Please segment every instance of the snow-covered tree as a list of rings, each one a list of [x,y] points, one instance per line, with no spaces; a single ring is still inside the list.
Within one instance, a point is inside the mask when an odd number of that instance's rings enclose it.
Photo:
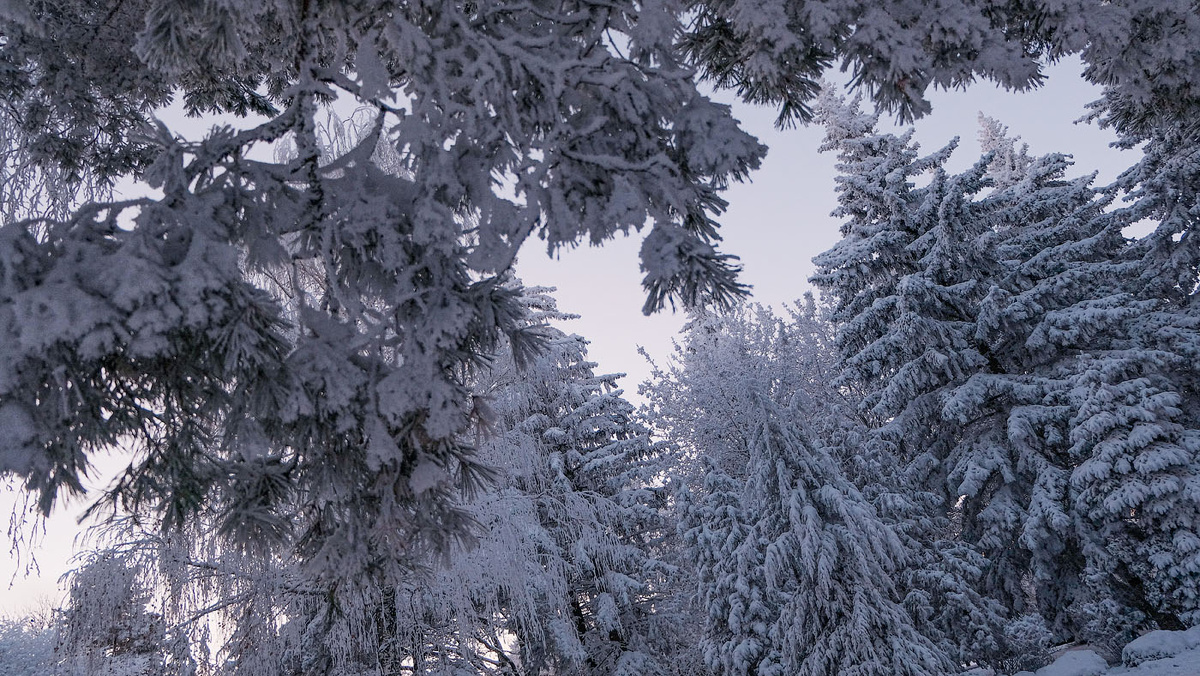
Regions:
[[[59,622],[59,646],[56,650],[57,672],[71,676],[156,676],[160,674],[188,674],[187,664],[167,664],[165,627],[160,614],[151,610],[153,589],[148,583],[148,561],[138,555],[111,551],[100,551],[71,574],[69,597]]]
[[[1157,91],[1135,94],[1110,88],[1095,106],[1102,125],[1115,126],[1122,148],[1141,146],[1142,158],[1107,188],[1127,203],[1111,210],[1108,239],[1118,239],[1113,230],[1151,226],[1149,234],[1092,255],[1090,299],[1074,294],[1074,306],[1057,312],[1040,344],[1064,341],[1081,356],[1065,379],[1068,393],[1059,403],[1069,410],[1070,420],[1061,428],[1075,465],[1070,477],[1074,520],[1079,524],[1087,556],[1083,574],[1094,598],[1081,605],[1086,623],[1104,633],[1126,637],[1149,622],[1169,629],[1197,622],[1195,537],[1198,527],[1194,481],[1199,461],[1194,438],[1200,424],[1196,366],[1200,333],[1195,311],[1195,293],[1200,265],[1194,230],[1200,214],[1200,154],[1197,150],[1196,99],[1175,68],[1196,57],[1195,49],[1169,55],[1159,49],[1177,31],[1195,26],[1195,14],[1176,24],[1169,10],[1143,28],[1156,38],[1130,64],[1167,58],[1156,78]],[[1095,248],[1096,236],[1073,245],[1076,250]],[[1180,84],[1180,96],[1171,99],[1169,82]],[[1062,291],[1077,286],[1057,283]],[[1153,99],[1154,108],[1140,108]]]
[[[1022,143],[1018,150],[1017,144],[1019,138],[1008,137],[1008,128],[997,120],[980,113],[978,118],[980,126],[979,139],[982,152],[991,156],[987,164],[987,176],[990,180],[991,186],[996,190],[1003,190],[1019,182],[1026,176],[1032,160],[1028,155],[1028,144]]]
[[[162,196],[85,203],[72,213],[0,225],[0,427],[0,471],[18,475],[47,512],[62,491],[77,492],[94,452],[125,444],[137,457],[110,492],[113,503],[171,528],[186,522],[208,501],[219,498],[226,512],[218,530],[232,546],[297,547],[307,575],[338,591],[337,578],[369,574],[395,584],[430,550],[447,550],[470,529],[456,497],[480,475],[468,431],[480,417],[469,376],[504,341],[524,357],[536,348],[515,293],[501,283],[523,242],[540,236],[551,250],[648,227],[642,258],[650,312],[668,303],[724,303],[744,293],[731,258],[714,250],[721,189],[757,165],[764,149],[734,123],[727,108],[702,97],[673,46],[679,19],[672,6],[629,2],[600,10],[591,5],[363,3],[181,4],[173,0],[97,3],[71,0],[60,3],[5,3],[0,88],[34,160],[106,181],[132,177]],[[338,96],[356,98],[376,114],[369,132],[335,158],[320,150],[320,106]],[[186,143],[149,115],[174,96],[191,113],[244,116],[238,128],[216,127],[201,141]],[[392,145],[403,169],[389,174],[373,160],[380,142]],[[296,152],[271,162],[272,147],[287,138]]]
[[[961,279],[968,269],[955,259],[974,249],[981,233],[955,230],[976,186],[949,177],[941,168],[954,145],[925,158],[919,157],[909,134],[901,137],[877,132],[874,118],[861,113],[856,102],[847,103],[828,92],[822,98],[817,112],[827,131],[823,150],[837,152],[839,206],[834,215],[843,218],[842,241],[814,259],[818,269],[812,280],[832,307],[837,357],[834,385],[853,393],[863,419],[875,429],[868,455],[878,456],[863,476],[891,470],[894,463],[919,466],[924,485],[914,484],[902,493],[920,490],[942,492],[937,466],[954,441],[935,432],[928,423],[938,416],[938,397],[947,385],[977,369],[983,360],[970,341],[970,315],[977,290]],[[915,187],[917,177],[931,173],[929,184]],[[887,482],[896,491],[904,470]]]
[[[144,620],[169,636],[167,663],[196,664],[218,676],[279,676],[292,673],[473,674],[555,673],[568,674],[665,674],[667,652],[678,647],[666,596],[671,568],[660,559],[668,532],[660,444],[653,441],[615,385],[616,375],[596,375],[583,339],[544,326],[542,322],[564,319],[545,290],[522,290],[520,300],[547,347],[520,368],[507,349],[492,355],[471,382],[487,422],[474,441],[489,476],[461,507],[474,526],[472,539],[442,555],[413,560],[414,568],[403,583],[388,585],[369,578],[342,578],[333,589],[307,576],[297,554],[233,547],[212,532],[223,522],[219,506],[210,506],[181,533],[158,534],[127,522],[128,530],[109,532],[110,544],[96,560],[138,563],[122,568],[139,589],[157,588],[158,614]],[[137,605],[105,596],[90,604],[81,595],[68,612],[84,637],[90,622],[104,620],[87,609]]]
[[[1079,631],[1127,614],[1126,637],[1141,622],[1176,627],[1194,592],[1181,591],[1173,604],[1166,601],[1163,583],[1181,590],[1195,587],[1186,541],[1196,527],[1195,502],[1186,486],[1197,460],[1188,440],[1195,423],[1175,407],[1192,398],[1186,374],[1192,360],[1185,346],[1194,332],[1176,292],[1167,290],[1181,269],[1156,259],[1162,235],[1130,243],[1121,232],[1158,209],[1153,195],[1134,193],[1131,207],[1109,209],[1112,192],[1128,188],[1128,174],[1102,197],[1084,187],[1085,179],[1059,181],[1064,160],[1051,156],[1030,165],[1034,186],[1013,186],[1027,195],[1013,202],[1000,249],[1013,272],[994,289],[980,328],[1009,375],[975,382],[962,401],[1008,400],[1012,406],[1009,436],[1019,454],[1016,472],[1037,472],[1023,481],[1033,486],[1028,518],[1023,526],[1022,543],[1033,555],[1032,572],[1037,582],[1039,608],[1060,637],[1072,622]],[[1172,483],[1170,507],[1137,488]],[[1126,531],[1130,513],[1115,505],[1123,503],[1137,515],[1137,527]],[[971,403],[959,416],[976,417],[981,409]],[[1145,566],[1152,549],[1162,565]]]
[[[898,184],[888,195],[901,209],[871,212],[868,188],[884,185],[873,165],[857,161],[862,148],[880,148],[870,123],[848,124],[857,112],[835,101],[820,108],[829,125],[827,147],[838,148],[846,176],[839,178],[846,239],[818,259],[816,281],[834,304],[843,384],[860,393],[873,430],[867,447],[903,463],[926,484],[887,483],[934,492],[934,515],[951,529],[902,522],[898,532],[921,531],[917,543],[941,537],[940,552],[961,551],[956,567],[983,597],[998,600],[1013,617],[1037,611],[1059,641],[1102,631],[1128,632],[1149,622],[1171,628],[1193,611],[1195,506],[1194,387],[1195,323],[1188,310],[1194,282],[1182,233],[1188,228],[1188,174],[1185,149],[1125,174],[1115,187],[1097,191],[1089,175],[1067,180],[1068,159],[1058,154],[1030,159],[995,121],[983,119],[986,154],[972,169],[955,176],[936,170],[925,187]],[[1163,219],[1161,231],[1144,240],[1128,241],[1122,233],[1131,223],[1148,218]],[[936,615],[917,588],[912,610],[917,617]],[[1123,189],[1132,204],[1116,209],[1112,201]]]
[[[662,609],[667,567],[657,559],[665,529],[664,487],[656,475],[662,448],[634,418],[632,406],[624,400],[613,375],[596,375],[583,338],[544,328],[551,335],[547,349],[522,369],[503,357],[481,374],[477,392],[489,401],[491,436],[480,445],[481,459],[497,472],[496,487],[482,491],[467,507],[481,528],[477,543],[434,574],[431,583],[416,582],[396,590],[395,619],[396,640],[409,649],[418,673],[441,673],[451,661],[459,673],[660,674],[669,667],[662,658],[671,637],[672,618]],[[532,290],[526,296],[537,320],[564,319],[544,290]]]
[[[954,145],[921,159],[909,138],[876,132],[874,119],[827,92],[817,106],[818,119],[826,125],[825,151],[838,152],[839,217],[843,218],[843,238],[834,248],[814,259],[819,269],[813,279],[832,306],[838,364],[829,366],[835,385],[855,394],[865,426],[852,475],[881,517],[894,526],[908,550],[909,565],[901,581],[905,603],[918,627],[959,663],[992,661],[1005,651],[1002,633],[1005,610],[979,591],[985,575],[998,559],[988,560],[970,543],[960,539],[964,518],[946,481],[946,459],[955,447],[959,433],[941,424],[941,406],[948,390],[988,364],[975,342],[973,317],[987,287],[976,280],[996,270],[987,257],[988,206],[974,200],[984,185],[985,163],[955,177],[941,169]],[[914,185],[922,174],[928,174],[927,184]]]
[[[1180,395],[1150,374],[1142,374],[1133,360],[1096,359],[1075,383],[1079,402],[1071,431],[1072,453],[1080,460],[1070,479],[1075,492],[1075,509],[1087,538],[1087,575],[1127,607],[1144,613],[1165,628],[1181,628],[1176,617],[1190,625],[1195,622],[1200,606],[1200,431],[1181,424]]]
[[[950,484],[963,497],[966,534],[994,563],[985,581],[989,594],[1003,601],[1016,615],[1029,612],[1035,602],[1058,633],[1066,632],[1066,609],[1078,594],[1079,540],[1071,525],[1067,482],[1072,464],[1065,445],[1066,409],[1060,406],[1064,369],[1075,353],[1046,343],[1040,325],[1056,313],[1098,291],[1095,264],[1105,265],[1124,243],[1113,223],[1099,218],[1107,202],[1091,186],[1091,176],[1064,179],[1070,161],[1059,154],[1029,160],[1016,183],[1001,184],[983,201],[990,202],[992,277],[980,280],[986,294],[977,305],[974,338],[989,365],[963,382],[949,395],[941,412],[945,423],[962,425],[964,433],[951,461]],[[1025,575],[1033,575],[1038,598],[1027,599]],[[992,153],[992,162],[1005,155]]]
[[[1113,538],[1115,558],[1096,551],[1095,566],[1114,586],[1123,603],[1138,598],[1137,609],[1162,624],[1175,615],[1188,625],[1197,623],[1195,539],[1198,527],[1193,482],[1200,461],[1193,438],[1200,427],[1200,361],[1200,319],[1197,315],[1196,290],[1200,275],[1200,252],[1197,248],[1196,227],[1200,218],[1200,132],[1190,98],[1167,101],[1159,113],[1143,117],[1137,127],[1123,126],[1111,116],[1101,122],[1115,126],[1121,147],[1141,145],[1142,159],[1118,178],[1110,189],[1122,193],[1126,203],[1113,216],[1150,232],[1131,243],[1123,258],[1120,305],[1123,319],[1113,353],[1091,353],[1075,382],[1078,408],[1071,439],[1083,462],[1073,478],[1079,489],[1084,522]],[[1100,104],[1110,110],[1131,103],[1111,91]],[[1178,77],[1168,70],[1163,78]]]
[[[919,256],[913,244],[923,233],[927,189],[914,187],[913,179],[942,165],[952,147],[921,159],[909,133],[901,137],[875,132],[876,118],[860,111],[857,100],[849,103],[826,91],[817,111],[828,132],[821,150],[837,152],[839,206],[833,214],[843,219],[841,242],[814,259],[818,269],[813,279],[832,306],[831,318],[839,327],[835,344],[843,366],[837,385],[849,388],[861,397],[864,414],[888,417],[887,411],[876,411],[883,387],[897,372],[902,353],[883,340],[906,311],[900,304],[900,280],[918,271]],[[902,350],[917,349],[922,343],[898,347]]]
[[[817,369],[827,362],[803,322],[792,327],[762,309],[719,316],[699,316],[693,320],[671,366],[657,371],[658,382],[647,385],[655,420],[700,466],[683,524],[698,567],[699,595],[706,611],[705,651],[711,668],[723,674],[944,673],[950,669],[946,656],[915,628],[901,601],[895,581],[907,562],[901,539],[848,479],[840,464],[842,432],[813,425],[832,403],[828,383]]]
[[[672,47],[679,19],[670,7],[630,2],[602,10],[579,2],[548,10],[534,5],[370,3],[179,4],[171,0],[101,3],[71,0],[56,4],[7,3],[0,12],[7,133],[15,130],[9,158],[43,163],[41,175],[104,182],[130,177],[162,194],[37,213],[27,203],[3,213],[37,218],[0,223],[0,472],[19,476],[47,513],[63,491],[78,493],[94,452],[131,448],[135,459],[109,492],[112,505],[191,540],[172,582],[187,590],[197,567],[217,566],[209,596],[230,609],[230,668],[246,674],[289,652],[250,654],[245,647],[277,641],[303,664],[350,663],[370,651],[370,636],[341,640],[339,625],[376,615],[394,589],[414,583],[414,571],[471,536],[472,515],[460,500],[488,475],[477,459],[473,429],[485,416],[473,379],[502,343],[525,362],[544,341],[528,324],[518,292],[503,283],[523,242],[537,236],[552,250],[648,226],[643,260],[649,312],[667,303],[720,304],[744,293],[731,258],[714,250],[721,189],[756,166],[764,149],[737,127],[728,110],[701,95]],[[339,96],[356,98],[374,114],[367,132],[333,153],[321,139],[322,105]],[[238,128],[216,127],[201,141],[185,142],[149,115],[174,97],[193,115],[241,115]],[[379,146],[389,146],[397,167],[380,166]],[[341,654],[324,646],[366,645]]]
[[[56,165],[39,163],[29,138],[22,131],[19,121],[14,118],[12,108],[5,107],[0,113],[0,224],[30,218],[54,216],[64,218],[83,201],[107,199],[111,197],[108,186],[97,182],[93,173],[89,171],[79,176],[68,176],[68,170]]]

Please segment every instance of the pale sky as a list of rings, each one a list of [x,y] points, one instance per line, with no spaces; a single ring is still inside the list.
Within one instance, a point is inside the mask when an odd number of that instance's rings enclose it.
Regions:
[[[811,258],[832,246],[839,237],[837,220],[829,215],[836,205],[833,155],[817,153],[824,131],[817,125],[780,131],[773,128],[774,110],[737,104],[733,111],[744,126],[770,148],[766,160],[748,184],[737,184],[724,194],[731,206],[721,220],[722,251],[740,256],[744,268],[742,280],[753,286],[753,301],[777,307],[796,300],[812,288],[807,280],[815,270]],[[1099,97],[1099,90],[1081,79],[1082,63],[1073,58],[1051,69],[1045,88],[1015,95],[985,83],[963,91],[933,93],[933,113],[916,124],[916,138],[925,154],[940,148],[957,135],[961,141],[948,166],[953,171],[966,169],[980,158],[977,117],[980,112],[997,119],[1030,146],[1031,156],[1060,152],[1074,155],[1078,175],[1098,171],[1097,185],[1107,184],[1136,160],[1136,153],[1109,148],[1114,135],[1091,124],[1073,124],[1087,112],[1084,105]],[[526,245],[518,267],[525,283],[557,287],[560,310],[582,315],[562,328],[591,340],[590,355],[603,371],[629,373],[622,383],[628,396],[637,401],[637,384],[647,377],[650,369],[636,351],[641,344],[655,360],[667,357],[673,337],[686,318],[668,311],[646,319],[639,311],[644,298],[637,258],[641,234],[604,244],[564,252],[558,260],[549,260],[535,241]]]
[[[779,131],[773,128],[774,111],[737,104],[733,110],[744,126],[771,149],[751,183],[735,185],[724,195],[731,205],[722,220],[723,252],[739,255],[744,266],[742,281],[753,285],[754,300],[775,307],[793,301],[811,288],[807,280],[814,270],[810,258],[832,246],[838,237],[838,222],[828,215],[835,206],[833,156],[816,152],[823,132],[816,126]],[[563,252],[557,260],[548,259],[540,242],[528,242],[517,269],[527,285],[556,286],[560,309],[582,317],[561,327],[591,340],[591,357],[603,372],[629,374],[622,382],[630,399],[637,402],[637,384],[648,376],[649,367],[636,350],[640,344],[658,361],[668,358],[672,338],[686,318],[668,311],[648,318],[639,313],[643,300],[637,258],[641,234],[605,244]],[[1136,154],[1108,148],[1114,135],[1089,124],[1072,124],[1086,113],[1084,105],[1100,96],[1097,89],[1082,81],[1080,61],[1071,59],[1049,70],[1049,82],[1040,90],[1018,94],[1001,91],[986,83],[963,91],[934,93],[932,114],[915,125],[923,151],[932,152],[957,135],[962,138],[949,169],[962,170],[979,158],[977,114],[981,112],[998,119],[1030,146],[1032,156],[1059,151],[1075,156],[1077,173],[1098,172],[1098,184],[1107,183],[1136,160]],[[55,514],[46,525],[46,534],[34,552],[41,573],[27,575],[28,549],[0,554],[0,615],[19,615],[45,599],[57,604],[63,596],[57,581],[66,570],[79,529],[74,522],[79,504]],[[0,487],[0,514],[11,514],[19,496],[9,487]]]

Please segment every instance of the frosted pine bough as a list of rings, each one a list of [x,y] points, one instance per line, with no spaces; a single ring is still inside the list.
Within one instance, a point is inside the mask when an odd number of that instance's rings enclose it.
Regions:
[[[413,561],[468,534],[466,514],[455,504],[458,489],[478,484],[481,472],[465,434],[479,413],[467,379],[503,339],[523,361],[539,344],[504,276],[530,234],[556,248],[653,223],[646,249],[648,310],[674,299],[688,304],[726,300],[742,292],[729,260],[711,248],[721,185],[755,167],[763,150],[719,107],[698,94],[671,47],[676,18],[666,7],[565,8],[546,19],[535,6],[292,5],[186,7],[169,3],[120,3],[101,13],[85,4],[63,3],[57,15],[5,10],[5,52],[18,66],[7,81],[32,154],[46,161],[80,160],[79,172],[108,179],[134,172],[165,196],[118,203],[88,203],[67,217],[4,224],[4,366],[0,412],[7,430],[3,470],[21,475],[49,511],[60,490],[76,491],[93,452],[123,443],[135,447],[138,459],[110,495],[121,506],[176,528],[208,501],[219,500],[231,546],[292,546],[318,579],[360,570],[399,580]],[[355,147],[324,163],[316,137],[318,106],[340,90],[377,110],[375,125]],[[255,112],[267,120],[246,130],[215,129],[201,143],[181,143],[142,112],[180,94],[191,111]],[[287,136],[295,138],[295,157],[264,163],[246,153]],[[390,175],[369,160],[380,142],[394,144],[404,164]],[[629,38],[620,55],[608,41],[609,29]],[[33,128],[33,114],[49,121],[51,134]],[[502,196],[501,179],[515,185],[515,195]]]
[[[57,659],[60,669],[116,669],[127,662],[158,664],[155,674],[210,670],[220,674],[361,673],[491,674],[520,672],[665,674],[677,616],[665,610],[664,582],[670,567],[657,559],[657,545],[667,527],[662,484],[654,479],[662,449],[633,418],[633,409],[614,387],[615,376],[594,374],[581,338],[546,329],[547,348],[521,370],[504,351],[472,380],[472,391],[489,397],[488,434],[477,447],[491,472],[490,481],[462,503],[479,535],[471,547],[454,547],[447,558],[423,560],[431,569],[392,586],[359,580],[360,594],[341,599],[333,611],[307,578],[300,561],[243,554],[214,544],[211,524],[198,520],[170,537],[131,524],[73,576],[71,605],[63,616],[66,637]],[[157,628],[159,640],[143,640],[115,653],[83,632],[101,614],[115,626]],[[533,321],[562,317],[542,289],[520,296]],[[146,598],[145,589],[170,590],[166,598]]]
[[[113,506],[167,532],[184,531],[186,555],[221,560],[231,582],[211,592],[247,612],[228,647],[239,669],[258,669],[248,646],[270,639],[273,614],[312,619],[310,645],[336,647],[310,656],[321,669],[354,662],[352,627],[433,563],[473,539],[476,516],[465,499],[496,475],[479,461],[474,428],[487,419],[485,400],[472,386],[503,345],[522,364],[549,345],[507,277],[521,244],[535,235],[553,249],[649,226],[645,258],[648,311],[669,303],[727,302],[743,292],[730,259],[712,249],[722,186],[756,166],[764,149],[699,92],[672,47],[678,17],[665,6],[591,6],[483,5],[269,3],[265,5],[65,2],[53,6],[4,6],[5,87],[14,108],[4,121],[25,135],[21,153],[98,181],[136,175],[164,196],[84,204],[29,221],[6,220],[0,233],[0,423],[5,427],[0,470],[20,477],[48,512],[62,492],[76,492],[95,452],[131,447],[136,458],[108,496]],[[175,95],[193,112],[255,113],[263,122],[245,129],[216,128],[201,142],[183,143],[146,113]],[[356,144],[330,156],[317,137],[322,104],[337,94],[354,96],[375,113]],[[256,158],[286,138],[295,152],[271,162]],[[282,574],[263,576],[253,558],[287,562]],[[375,160],[379,145],[390,145],[400,166],[383,168]],[[626,36],[617,50],[609,32]],[[302,604],[283,593],[301,589]]]

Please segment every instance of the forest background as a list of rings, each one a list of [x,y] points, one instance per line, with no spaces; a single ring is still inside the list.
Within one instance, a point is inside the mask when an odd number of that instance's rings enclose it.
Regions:
[[[752,287],[752,301],[779,308],[813,290],[808,280],[814,270],[811,258],[836,243],[838,221],[830,215],[836,204],[833,179],[835,157],[816,151],[825,132],[817,124],[777,130],[773,108],[748,105],[718,91],[715,97],[732,106],[738,119],[770,149],[764,164],[747,183],[730,186],[724,238],[745,264],[744,278]],[[527,283],[553,287],[561,309],[579,316],[561,324],[560,329],[589,339],[589,354],[603,372],[626,374],[618,381],[631,401],[641,402],[637,386],[650,377],[650,364],[637,350],[643,346],[651,357],[665,358],[687,317],[681,312],[645,315],[639,311],[642,292],[637,280],[636,238],[625,238],[600,246],[566,250],[553,259],[532,248],[521,256],[519,273]],[[985,114],[1007,125],[1014,136],[1029,144],[1032,152],[1067,152],[1080,167],[1098,172],[1097,183],[1108,183],[1131,163],[1132,152],[1109,147],[1116,135],[1080,120],[1101,90],[1081,78],[1082,64],[1075,57],[1049,68],[1047,84],[1030,92],[1011,92],[985,81],[963,90],[932,93],[934,112],[915,122],[916,140],[929,149],[959,137],[962,149],[950,161],[951,168],[964,169],[978,152],[979,115]],[[76,523],[84,505],[55,513],[45,523],[47,538],[35,538],[35,548],[9,551],[7,613],[15,614],[58,602],[63,591],[58,579],[69,570],[76,537],[84,533]],[[208,131],[176,109],[161,113],[182,135],[195,138]],[[7,515],[23,498],[11,491],[0,508]],[[354,108],[342,106],[343,117]]]

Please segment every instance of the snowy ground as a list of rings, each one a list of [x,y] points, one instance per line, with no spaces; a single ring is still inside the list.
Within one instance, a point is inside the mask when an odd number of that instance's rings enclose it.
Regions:
[[[1061,655],[1054,663],[1035,672],[1019,672],[1017,676],[1088,676],[1200,676],[1200,648],[1192,648],[1173,655],[1145,661],[1133,666],[1117,666],[1109,668],[1097,654],[1089,650],[1072,650]]]
[[[1122,653],[1122,665],[1109,667],[1099,655],[1085,647],[1073,648],[1061,653],[1053,663],[1034,672],[1020,672],[1014,676],[1200,676],[1200,626],[1186,631],[1157,631],[1151,632],[1126,645]]]
[[[1122,664],[1110,667],[1097,653],[1084,646],[1068,648],[1060,653],[1053,663],[1034,672],[1024,671],[1018,672],[1013,676],[1200,676],[1200,625],[1187,631],[1156,631],[1148,633],[1126,645],[1122,652]],[[994,676],[992,672],[980,669],[968,672],[962,676]]]
[[[1182,652],[1174,656],[1148,661],[1134,667],[1118,667],[1106,672],[1111,676],[1200,676],[1200,648],[1194,648]]]

